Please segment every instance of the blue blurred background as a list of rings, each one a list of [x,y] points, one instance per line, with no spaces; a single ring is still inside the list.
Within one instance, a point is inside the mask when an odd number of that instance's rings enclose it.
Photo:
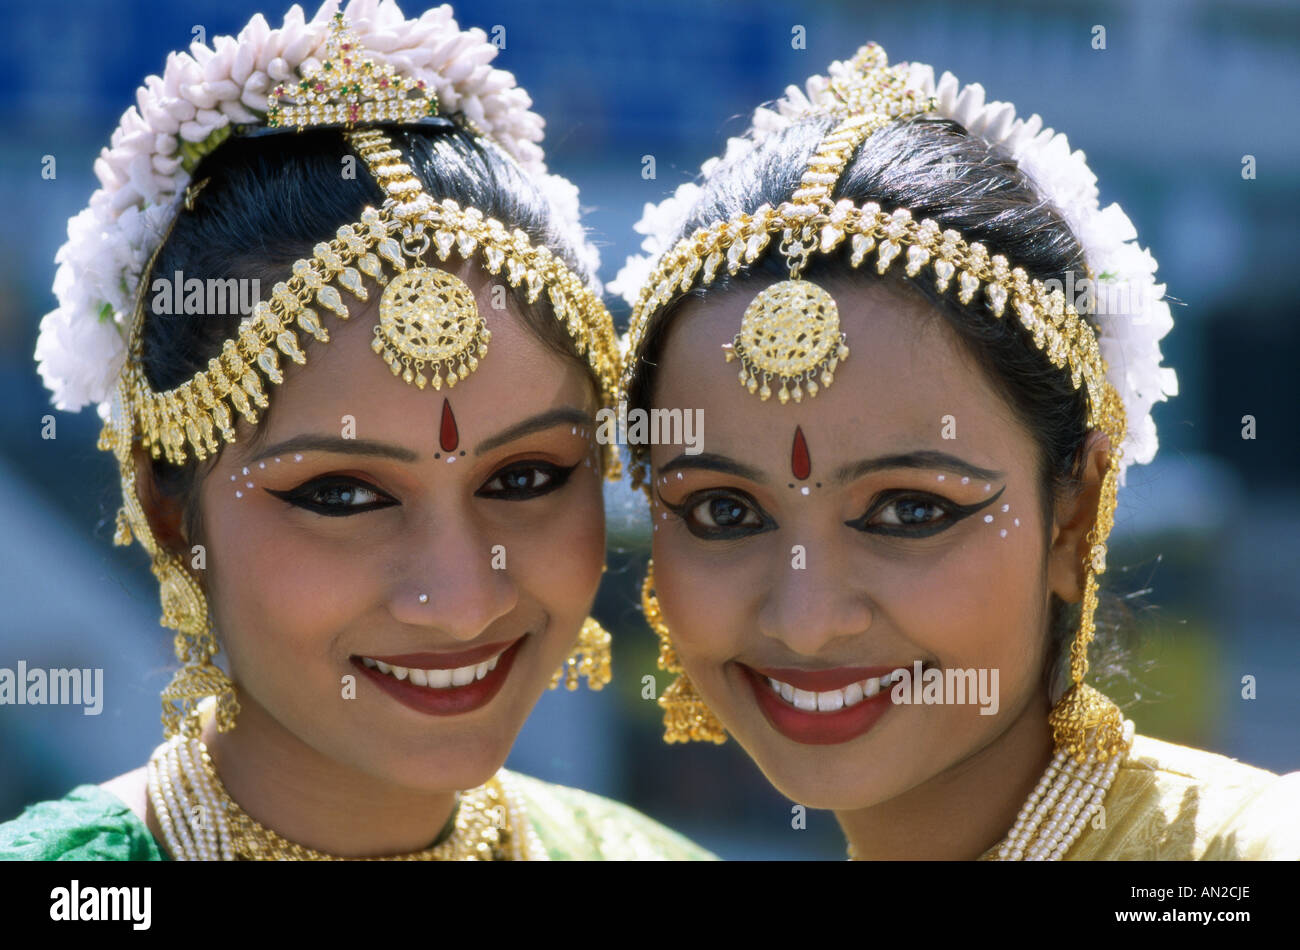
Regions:
[[[640,241],[631,229],[646,201],[658,201],[745,128],[753,108],[873,38],[896,60],[929,62],[1067,133],[1099,177],[1102,203],[1120,202],[1157,258],[1175,304],[1176,327],[1162,345],[1184,394],[1155,410],[1162,449],[1156,465],[1133,468],[1121,497],[1107,586],[1121,593],[1146,590],[1137,681],[1113,692],[1146,733],[1227,754],[1276,771],[1300,769],[1300,583],[1300,494],[1295,362],[1300,354],[1296,269],[1300,134],[1293,114],[1300,97],[1300,6],[1287,0],[1087,0],[1083,2],[828,2],[665,0],[644,4],[480,0],[456,6],[461,26],[504,27],[506,47],[496,64],[514,72],[547,122],[547,162],[581,187],[609,280]],[[156,588],[140,550],[110,545],[119,488],[110,459],[93,448],[99,427],[93,411],[58,416],[57,439],[41,439],[48,400],[31,360],[40,317],[52,308],[53,254],[96,185],[91,166],[146,73],[160,72],[167,52],[186,47],[197,24],[211,36],[236,33],[258,9],[276,26],[287,8],[239,0],[158,2],[2,4],[6,50],[0,73],[0,284],[0,667],[103,667],[106,693],[104,714],[86,718],[78,708],[0,706],[0,820],[82,782],[98,782],[142,763],[160,737],[157,695],[170,674],[170,637],[159,625]],[[727,857],[843,858],[842,840],[829,812],[810,812],[806,831],[791,828],[791,810],[737,747],[664,747],[655,705],[640,698],[640,676],[654,672],[655,643],[639,615],[637,591],[649,542],[641,502],[621,487],[610,490],[611,566],[595,612],[615,633],[615,682],[606,691],[547,694],[518,740],[510,767],[624,800]],[[1242,699],[1241,679],[1257,677],[1257,699]],[[1257,439],[1241,438],[1246,413],[1257,419]],[[40,176],[45,155],[57,157],[57,178]],[[1106,49],[1091,48],[1095,25],[1106,27]],[[645,155],[655,156],[657,178],[641,177]],[[1246,155],[1255,157],[1256,178],[1242,178]],[[804,28],[806,49],[791,45],[796,26]],[[627,309],[611,299],[620,326]]]

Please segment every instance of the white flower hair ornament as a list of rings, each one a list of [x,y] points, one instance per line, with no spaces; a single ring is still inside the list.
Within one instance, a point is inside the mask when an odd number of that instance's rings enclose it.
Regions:
[[[1066,135],[1045,127],[1038,114],[1019,119],[1012,103],[988,101],[980,84],[961,85],[948,71],[936,83],[931,65],[904,63],[894,65],[900,86],[929,101],[928,113],[952,120],[990,144],[1005,150],[1063,217],[1083,249],[1090,274],[1073,289],[1065,288],[1070,303],[1083,299],[1099,325],[1098,345],[1106,365],[1106,376],[1119,395],[1128,421],[1118,471],[1119,485],[1124,485],[1127,465],[1151,463],[1159,446],[1151,406],[1179,393],[1175,370],[1163,365],[1159,343],[1174,325],[1163,285],[1155,283],[1156,262],[1148,250],[1138,246],[1135,227],[1117,203],[1101,209],[1096,179],[1081,150],[1071,150]],[[772,134],[813,113],[843,113],[842,89],[861,67],[861,52],[855,60],[831,63],[827,75],[808,78],[804,90],[791,84],[782,99],[755,111],[750,129],[743,136],[729,138],[723,155],[708,159],[701,168],[700,180],[706,181],[721,168],[731,166]],[[635,307],[645,295],[647,285],[690,216],[703,190],[698,182],[686,182],[660,204],[647,203],[635,230],[644,236],[641,255],[631,256],[608,287]],[[637,344],[635,324],[620,345],[629,361]],[[744,253],[742,264],[753,259]]]
[[[134,298],[144,270],[178,211],[195,167],[240,125],[268,123],[269,97],[288,86],[294,93],[302,75],[320,71],[340,3],[327,0],[309,21],[295,4],[275,30],[257,13],[236,37],[223,36],[168,55],[162,76],[149,75],[93,166],[100,183],[87,208],[69,220],[67,240],[54,257],[58,267],[53,287],[59,306],[43,318],[34,355],[55,407],[72,412],[94,402],[102,419],[109,419],[114,386],[126,360]],[[535,182],[551,206],[554,223],[594,275],[600,256],[580,225],[577,189],[565,178],[547,173],[542,149],[543,119],[531,110],[532,101],[510,73],[490,65],[499,51],[479,28],[459,29],[450,6],[438,6],[409,21],[393,0],[352,0],[342,12],[358,43],[377,68],[425,92],[441,115],[449,115],[512,157]]]

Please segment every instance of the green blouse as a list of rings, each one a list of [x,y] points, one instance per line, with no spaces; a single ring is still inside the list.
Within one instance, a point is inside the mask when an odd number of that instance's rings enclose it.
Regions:
[[[529,821],[552,860],[712,860],[715,856],[633,809],[603,797],[511,772],[510,776],[524,804]],[[0,824],[0,860],[170,860],[139,817],[124,802],[97,785],[81,785],[61,799],[32,804],[15,820]]]

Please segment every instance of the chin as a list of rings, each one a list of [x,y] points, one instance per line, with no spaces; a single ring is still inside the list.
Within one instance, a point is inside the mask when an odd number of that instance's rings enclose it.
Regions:
[[[897,782],[898,777],[879,750],[863,749],[861,744],[847,743],[836,745],[802,745],[770,734],[751,741],[729,730],[733,739],[739,743],[772,786],[791,801],[809,808],[834,811],[847,811],[870,807],[888,800],[902,791]],[[877,768],[870,765],[874,761],[881,763]]]
[[[445,747],[422,756],[404,757],[381,764],[383,778],[396,785],[431,793],[452,790],[462,791],[478,787],[490,780],[504,764],[511,747],[510,742],[481,741],[465,744],[458,741],[451,747]]]

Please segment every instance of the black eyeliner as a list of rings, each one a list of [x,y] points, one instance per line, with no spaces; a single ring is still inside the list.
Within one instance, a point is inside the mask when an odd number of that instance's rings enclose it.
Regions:
[[[681,503],[675,504],[669,502],[656,490],[659,501],[683,522],[692,534],[704,540],[733,540],[752,536],[772,529],[776,524],[753,498],[744,492],[732,489],[708,489],[691,493]],[[708,528],[696,525],[688,515],[689,511],[705,501],[720,497],[736,497],[744,499],[745,504],[763,521],[761,525],[740,525],[727,528]]]
[[[563,487],[577,468],[580,462],[567,467],[559,466],[549,462],[521,460],[497,471],[487,481],[500,478],[508,473],[519,470],[542,470],[551,476],[551,481],[547,484],[534,489],[518,489],[515,494],[506,494],[512,490],[504,488],[492,494],[484,494],[482,489],[476,492],[476,496],[495,500],[522,501],[546,495]]]
[[[1005,484],[997,493],[982,501],[968,505],[962,505],[929,492],[905,489],[889,492],[859,518],[844,522],[848,526],[864,532],[890,537],[913,538],[927,538],[951,528],[963,520],[996,502],[1005,491]],[[867,521],[884,507],[900,498],[930,499],[934,504],[948,512],[948,517],[940,523],[908,527],[903,525],[867,525]]]
[[[327,476],[311,480],[289,490],[278,490],[262,487],[267,493],[295,507],[328,517],[345,517],[390,507],[399,503],[374,486],[358,479]],[[324,505],[307,500],[313,492],[329,487],[340,487],[361,488],[382,497],[377,501],[364,506]]]

